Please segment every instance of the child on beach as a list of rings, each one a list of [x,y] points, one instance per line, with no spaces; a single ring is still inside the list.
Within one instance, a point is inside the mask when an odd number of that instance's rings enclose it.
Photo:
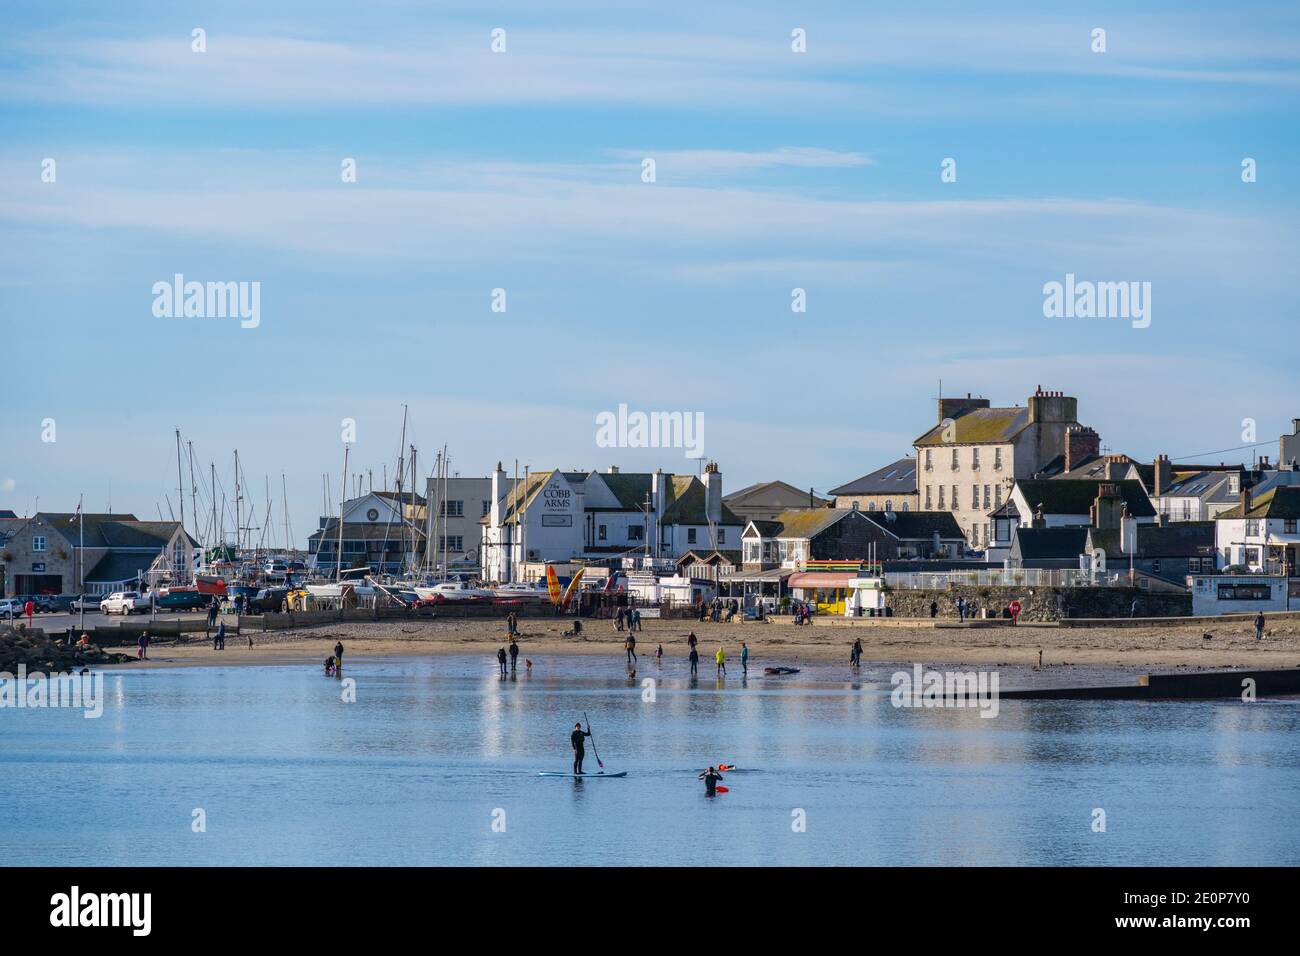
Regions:
[[[324,660],[324,670],[325,676],[333,676],[335,667],[335,660],[331,655]]]

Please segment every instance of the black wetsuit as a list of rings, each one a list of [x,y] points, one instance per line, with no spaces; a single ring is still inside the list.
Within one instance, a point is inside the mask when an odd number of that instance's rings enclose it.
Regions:
[[[517,644],[512,641],[509,648],[510,662],[511,671],[516,669],[516,661],[519,651]]]
[[[573,772],[576,774],[583,774],[582,766],[585,755],[584,737],[590,736],[590,732],[583,731],[580,729],[575,729],[571,735],[571,740],[574,753],[574,767]]]
[[[715,795],[718,782],[723,779],[722,775],[715,771],[706,771],[699,774],[699,778],[704,780],[706,789],[706,795],[710,796]]]

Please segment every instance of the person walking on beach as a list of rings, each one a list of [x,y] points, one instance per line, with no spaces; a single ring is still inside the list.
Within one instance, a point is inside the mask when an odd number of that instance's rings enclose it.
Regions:
[[[747,676],[747,666],[749,655],[749,650],[746,643],[742,642],[741,658],[742,672],[742,676]]]
[[[225,623],[221,622],[217,628],[214,640],[214,649],[219,650],[224,650],[225,646]]]
[[[693,677],[698,676],[698,666],[699,654],[694,645],[692,646],[689,653],[690,669],[690,673]]]
[[[583,731],[581,723],[577,722],[571,736],[571,743],[574,754],[573,774],[580,775],[584,773],[582,766],[585,755],[585,746],[584,737],[591,737],[590,731]]]
[[[719,646],[715,655],[718,676],[725,676],[725,654],[722,646]]]
[[[519,653],[519,649],[517,644],[513,637],[512,638],[509,647],[510,669],[513,673],[517,667],[517,658]]]
[[[635,666],[637,660],[637,656],[635,652],[636,640],[630,629],[628,635],[625,641],[625,647],[627,658],[627,664]]]
[[[662,644],[658,644],[656,652],[656,664],[660,666],[662,662],[663,652]]]
[[[334,654],[336,665],[336,669],[341,669],[343,662],[343,658],[344,648],[341,641],[337,641],[334,650]]]
[[[696,636],[693,631],[688,634],[687,642],[689,647],[693,649],[697,646],[698,640]]]
[[[615,621],[615,627],[617,632],[622,632],[624,628],[624,611],[622,607],[620,607],[616,610]]]
[[[964,621],[965,617],[965,601],[963,597],[959,596],[956,601],[956,607],[959,617],[959,621]]]
[[[507,676],[507,656],[505,648],[499,648],[497,654],[500,676],[504,677]]]
[[[1263,640],[1266,621],[1261,610],[1257,615],[1254,621],[1255,637],[1257,641]]]
[[[936,601],[932,601],[929,608],[930,614],[930,618],[933,619],[937,617],[938,609],[938,605]]]
[[[706,771],[699,774],[698,778],[704,780],[706,796],[712,796],[716,795],[716,789],[718,784],[723,778],[714,766],[710,766]]]
[[[641,613],[639,608],[632,609],[633,629],[638,632],[642,631],[641,618]]]
[[[150,638],[148,632],[144,630],[139,637],[137,642],[138,646],[137,657],[141,660],[147,660],[147,653],[150,642]]]
[[[863,648],[860,639],[856,639],[851,650],[851,665],[855,667],[860,666],[862,652]]]

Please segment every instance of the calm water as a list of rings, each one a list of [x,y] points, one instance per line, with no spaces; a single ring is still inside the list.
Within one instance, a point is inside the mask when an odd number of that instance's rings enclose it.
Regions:
[[[1300,703],[1002,702],[999,717],[983,720],[972,710],[895,710],[884,687],[836,682],[830,667],[791,678],[687,682],[674,662],[651,704],[622,676],[617,659],[550,659],[531,676],[503,683],[480,657],[351,661],[346,675],[357,681],[357,703],[342,703],[339,683],[308,667],[204,668],[108,673],[106,709],[97,721],[71,711],[0,710],[0,860],[5,864],[483,864],[1300,864]],[[631,772],[624,780],[539,779],[537,770],[569,770],[568,732],[582,711],[589,712],[606,767]],[[720,760],[748,769],[726,777],[731,792],[708,800],[695,773]],[[1107,833],[1089,829],[1095,807],[1106,810]],[[206,811],[206,833],[190,830],[195,807]],[[894,668],[876,664],[863,673],[885,681]],[[796,807],[806,813],[806,833],[791,830]],[[497,810],[504,810],[505,832],[492,832]]]

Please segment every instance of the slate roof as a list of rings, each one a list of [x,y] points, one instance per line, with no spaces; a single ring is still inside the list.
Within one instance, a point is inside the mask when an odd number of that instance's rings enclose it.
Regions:
[[[1145,559],[1213,556],[1215,552],[1215,525],[1213,521],[1175,522],[1165,525],[1137,525],[1137,551],[1135,557]],[[1119,529],[1090,529],[1087,547],[1089,551],[1100,548],[1105,551],[1107,558],[1127,558],[1128,554],[1123,549]]]
[[[954,430],[951,441],[945,441],[943,437],[944,426],[940,422],[912,443],[921,447],[955,444],[1004,443],[1010,441],[1029,424],[1029,412],[1027,407],[1012,407],[1008,408],[974,408],[953,419]]]
[[[776,537],[779,533],[782,527],[781,522],[776,520],[750,520],[749,525],[754,527],[760,537]]]
[[[876,494],[917,494],[916,457],[905,457],[841,486],[830,490],[829,495],[842,496]]]
[[[166,545],[180,525],[179,521],[140,521],[131,514],[83,514],[80,519],[73,513],[39,513],[39,517],[74,546],[80,543],[84,523],[84,544],[89,548],[160,549]],[[187,533],[190,545],[197,548],[198,542]]]
[[[1029,507],[1031,514],[1035,513],[1041,503],[1045,515],[1088,515],[1091,507],[1097,496],[1098,487],[1103,484],[1114,484],[1118,486],[1131,517],[1154,517],[1156,513],[1140,481],[1133,479],[1115,482],[1055,478],[1020,480],[1016,483]]]
[[[1051,528],[1037,528],[1021,527],[1016,530],[1015,540],[1012,545],[1012,552],[1022,560],[1077,559],[1085,550],[1089,529],[1085,527]]]
[[[343,537],[344,541],[353,540],[380,541],[387,540],[399,543],[410,538],[410,526],[396,523],[389,525],[384,523],[366,522],[343,522]],[[324,526],[311,534],[308,541],[322,539],[328,541],[337,541],[339,531],[337,518],[327,520]],[[424,537],[424,531],[417,527],[420,537]]]
[[[896,537],[902,539],[931,539],[936,530],[942,539],[959,539],[964,537],[962,532],[954,517],[949,512],[901,511],[892,512],[892,521],[887,517],[884,511],[860,512],[869,520]]]
[[[135,580],[140,572],[148,570],[153,561],[152,557],[137,553],[109,552],[84,576],[87,583],[121,583]]]

